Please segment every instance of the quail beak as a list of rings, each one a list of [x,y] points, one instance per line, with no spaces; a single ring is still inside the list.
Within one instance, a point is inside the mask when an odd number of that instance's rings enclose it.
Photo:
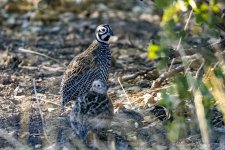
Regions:
[[[108,92],[109,86],[109,85],[106,85],[106,89]]]
[[[111,36],[113,36],[114,35],[111,29],[109,32],[110,37]]]

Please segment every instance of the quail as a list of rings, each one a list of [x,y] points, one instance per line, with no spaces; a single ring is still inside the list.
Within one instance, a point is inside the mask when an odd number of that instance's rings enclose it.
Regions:
[[[107,81],[108,79],[109,70],[111,58],[111,53],[109,47],[109,39],[113,34],[111,27],[107,24],[102,24],[97,27],[95,34],[96,38],[90,46],[84,51],[80,54],[75,57],[74,58],[70,63],[64,73],[61,85],[60,91],[62,99],[61,101],[61,105],[64,106],[71,100],[77,100],[77,98],[81,96],[85,93],[89,91],[94,80],[98,80]]]
[[[217,107],[215,107],[212,109],[212,113],[213,115],[210,122],[213,129],[213,130],[225,133],[225,122],[223,118],[224,115],[223,114]]]
[[[108,87],[107,86],[104,82],[99,80],[95,80],[92,84],[91,88],[90,89],[87,93],[80,97],[78,99],[75,103],[70,114],[70,120],[71,126],[75,132],[81,139],[85,139],[88,132],[91,131],[97,131],[106,130],[110,127],[113,116],[114,110],[113,105],[111,101],[108,97],[107,95],[107,91]]]
[[[159,105],[155,105],[155,106],[150,107],[148,110],[157,118],[161,121],[168,121],[166,120],[171,121],[173,120],[173,117],[169,111],[164,107]]]

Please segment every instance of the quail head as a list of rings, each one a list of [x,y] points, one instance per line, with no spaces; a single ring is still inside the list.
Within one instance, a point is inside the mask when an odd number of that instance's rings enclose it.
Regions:
[[[61,97],[61,102],[62,106],[64,106],[71,100],[77,100],[77,98],[81,96],[85,93],[89,91],[94,80],[98,80],[107,81],[108,79],[109,70],[111,59],[111,53],[109,47],[109,39],[113,34],[112,30],[110,26],[106,24],[102,24],[102,25],[97,26],[95,34],[96,38],[90,46],[84,51],[80,54],[74,57],[74,58],[70,63],[64,73],[60,89]]]
[[[84,139],[88,131],[93,130],[98,131],[108,129],[110,126],[114,111],[112,101],[108,98],[107,93],[107,89],[108,89],[107,85],[103,82],[99,80],[95,80],[92,84],[92,85],[89,92],[88,92],[84,95],[78,98],[70,114],[70,120],[72,128],[73,128],[78,136],[82,139]]]

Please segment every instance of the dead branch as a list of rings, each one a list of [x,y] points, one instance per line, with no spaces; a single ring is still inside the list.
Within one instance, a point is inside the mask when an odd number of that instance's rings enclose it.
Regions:
[[[130,75],[125,75],[121,77],[121,81],[125,82],[131,80],[133,80],[139,76],[146,74],[146,73],[155,69],[157,68],[153,66],[154,67],[148,68],[143,68],[139,69],[140,71]]]
[[[33,87],[35,95],[35,97],[37,104],[38,109],[40,114],[43,126],[44,135],[47,141],[50,143],[48,140],[47,133],[45,127],[45,123],[42,110],[41,109],[39,100],[37,95],[36,84],[36,82],[34,78],[33,80]]]
[[[132,109],[133,107],[129,97],[128,96],[128,95],[123,87],[123,86],[120,80],[120,77],[117,78],[120,85],[127,99],[127,100],[129,103],[131,107]]]
[[[41,99],[41,101],[52,104],[56,106],[59,106],[60,108],[61,105],[53,102],[45,99]]]
[[[45,57],[50,59],[60,64],[60,62],[56,59],[49,56],[45,54],[34,51],[27,49],[22,48],[18,48],[18,50],[22,52],[27,53],[33,54]]]
[[[203,68],[205,64],[205,63],[204,59],[201,65],[197,71],[196,74],[195,78],[196,76],[196,79],[198,79],[202,78],[203,74]]]
[[[65,70],[65,68],[63,67],[54,67],[56,68],[45,66],[41,66],[42,69],[52,72],[64,72]]]
[[[38,67],[30,66],[28,66],[18,65],[19,68],[30,70],[35,70],[40,69]]]
[[[147,73],[147,71],[140,71],[142,72],[138,72],[130,75],[126,75],[122,76],[122,81],[124,82],[135,79],[136,78],[141,75],[143,75]]]
[[[184,66],[180,66],[176,68],[169,72],[166,72],[159,76],[159,78],[158,78],[154,81],[150,90],[160,87],[163,81],[168,78],[173,76],[178,73],[182,71],[184,71],[185,67]]]

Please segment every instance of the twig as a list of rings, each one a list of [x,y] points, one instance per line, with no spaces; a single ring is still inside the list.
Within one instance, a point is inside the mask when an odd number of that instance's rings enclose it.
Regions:
[[[205,62],[203,58],[203,61],[201,65],[197,71],[196,74],[195,78],[196,76],[196,80],[197,79],[201,78],[203,74],[203,69]]]
[[[140,75],[144,75],[147,71],[141,71],[143,72],[138,72],[128,76],[123,76],[121,80],[126,82],[127,81],[132,80],[136,78]]]
[[[35,100],[36,98],[37,105],[41,118],[43,126],[42,126],[44,134],[45,137],[48,142],[50,143],[48,139],[47,133],[45,127],[45,123],[43,115],[43,112],[41,110],[40,104],[37,94],[36,86],[36,82],[34,78],[33,81],[33,87],[35,95]]]
[[[39,67],[29,66],[25,66],[19,65],[18,67],[23,69],[32,70],[37,70],[38,68]]]
[[[123,87],[122,83],[121,85],[120,77],[117,78],[120,85],[129,103],[131,107],[132,108],[133,108],[132,104],[124,88]]]
[[[206,149],[210,149],[209,139],[207,131],[208,127],[207,126],[207,122],[205,116],[205,112],[204,107],[202,103],[202,95],[199,89],[196,90],[198,91],[193,91],[194,95],[194,100],[196,111],[197,118],[199,123],[200,130],[203,143],[206,145]]]
[[[186,75],[189,73],[190,67],[193,63],[194,61],[195,60],[191,60],[186,66],[184,72],[185,76]]]
[[[64,72],[64,71],[63,67],[56,67],[56,68],[44,66],[37,66],[39,67],[33,66],[24,66],[20,64],[19,63],[18,67],[23,69],[32,70],[42,69],[52,72]]]
[[[37,106],[39,110],[40,116],[41,114],[42,123],[44,123],[43,113],[42,113],[39,100],[37,94],[36,86],[36,82],[34,78],[33,80],[33,87],[35,95],[36,103],[37,101]]]
[[[171,62],[170,66],[168,70],[169,72],[171,70],[173,65],[175,61],[175,58],[173,58]]]
[[[56,68],[45,66],[41,66],[41,68],[47,70],[47,71],[56,72],[64,72],[65,71],[65,67],[54,67]]]
[[[178,44],[176,48],[177,51],[178,49],[178,53],[179,52],[181,56],[185,56],[186,55],[184,50],[182,49],[180,49],[181,41],[182,41],[182,37],[180,37]],[[191,17],[193,13],[193,8],[190,13],[187,21],[185,25],[184,30],[187,30],[188,25],[190,21]],[[184,64],[186,61],[183,60]]]
[[[161,86],[162,82],[166,79],[170,77],[175,75],[175,74],[180,72],[184,70],[184,66],[180,66],[176,68],[169,72],[166,72],[161,75],[154,81],[150,90],[157,88],[160,86]]]
[[[39,55],[50,59],[58,63],[60,62],[56,59],[49,56],[45,54],[44,54],[34,51],[27,49],[22,48],[18,48],[18,50],[25,53],[29,53]]]
[[[146,73],[155,69],[157,68],[154,66],[150,68],[139,68],[138,71],[136,67],[135,69],[136,73],[126,76],[127,75],[122,76],[121,80],[125,82],[131,80],[132,80],[138,77],[138,76],[146,74]],[[124,71],[134,71],[134,68],[131,69],[127,70]],[[140,70],[142,71],[139,71]]]
[[[42,99],[40,100],[51,104],[52,104],[56,106],[61,106],[61,105],[50,101],[48,100]]]
[[[188,25],[190,21],[191,17],[193,13],[193,9],[192,9],[188,17],[188,19],[185,25],[184,30],[187,30]]]
[[[200,128],[202,139],[203,143],[207,146],[206,149],[208,149],[210,148],[209,144],[209,140],[207,132],[207,124],[204,115],[204,108],[202,102],[202,96],[198,88],[195,88],[196,83],[195,80],[192,79],[190,75],[187,74],[187,80],[190,88],[191,88],[194,95],[194,102],[196,110],[196,112]],[[193,13],[193,9],[192,9],[189,15],[189,17],[184,28],[184,30],[186,30],[188,25],[190,21],[190,19]],[[182,57],[185,54],[183,50],[180,50],[179,52],[181,55]],[[182,60],[185,65],[187,62],[187,60],[183,59]],[[182,38],[183,37],[179,38],[182,39]]]
[[[46,99],[40,97],[43,97],[43,94],[37,93],[38,94],[34,96],[36,97],[34,98],[39,97],[39,100],[44,102],[52,104],[56,106],[61,106],[61,105]],[[56,96],[54,94],[49,94],[47,95],[51,95]]]

